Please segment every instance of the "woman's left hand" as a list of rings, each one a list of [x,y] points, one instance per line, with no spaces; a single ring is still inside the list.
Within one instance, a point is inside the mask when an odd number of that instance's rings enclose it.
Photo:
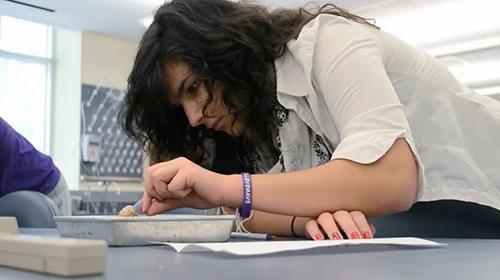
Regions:
[[[173,209],[183,207],[188,207],[202,209],[213,208],[222,204],[223,192],[222,185],[223,175],[207,170],[185,158],[180,157],[173,160],[156,164],[148,168],[145,175],[145,191],[143,195],[142,212],[151,215],[161,213]]]
[[[323,213],[316,219],[312,219],[306,222],[305,226],[306,236],[312,238],[310,239],[319,240],[329,239],[336,240],[343,239],[342,231],[348,239],[362,239],[360,238],[368,239],[373,238],[375,231],[374,226],[369,223],[365,215],[359,211],[353,211],[349,212],[344,210],[340,210],[333,213],[327,212]]]

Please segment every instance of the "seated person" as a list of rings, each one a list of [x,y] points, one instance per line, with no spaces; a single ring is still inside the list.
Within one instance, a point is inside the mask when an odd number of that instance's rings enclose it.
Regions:
[[[44,194],[51,198],[59,209],[62,215],[71,215],[71,197],[65,180],[59,169],[55,166],[50,156],[44,154],[35,149],[31,143],[11,127],[5,120],[0,117],[0,197],[13,192],[26,190],[39,192]]]

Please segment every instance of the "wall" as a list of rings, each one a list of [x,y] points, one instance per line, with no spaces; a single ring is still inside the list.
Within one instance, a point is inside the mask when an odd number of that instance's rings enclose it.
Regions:
[[[82,32],[56,28],[54,30],[54,64],[52,85],[51,116],[51,144],[50,151],[55,163],[61,170],[65,177],[70,189],[78,189],[80,183],[79,176],[79,158],[80,154],[79,145],[80,123],[80,102],[81,80],[81,70]]]
[[[125,89],[128,75],[133,66],[133,62],[137,48],[137,43],[125,41],[103,36],[92,33],[84,32],[82,35],[81,76],[82,78],[81,83],[121,89]],[[142,191],[143,187],[141,182],[122,182],[117,185],[121,190]],[[83,182],[80,185],[80,189],[87,189],[87,184]]]
[[[129,42],[115,39],[91,33],[84,32],[82,35],[82,83],[111,87],[121,89],[125,89],[128,75],[132,67],[137,47],[136,43]]]
[[[84,83],[121,89],[125,89],[127,77],[131,69],[135,55],[137,44],[85,32],[55,28],[54,35],[54,67],[51,123],[51,153],[57,166],[61,168],[71,190],[86,189],[88,185],[80,180],[79,164],[80,158],[80,114],[81,84]],[[135,191],[143,191],[142,182],[130,183],[126,182],[117,184],[120,190]],[[90,187],[94,190],[102,190],[102,187]]]

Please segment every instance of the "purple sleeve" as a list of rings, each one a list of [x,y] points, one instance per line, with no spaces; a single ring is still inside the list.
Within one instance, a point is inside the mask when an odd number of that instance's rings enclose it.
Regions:
[[[46,194],[53,190],[60,178],[60,172],[53,162],[51,158],[35,149],[31,143],[18,133],[4,120],[0,117],[0,196],[4,195],[11,192],[22,190],[29,190],[41,192]]]

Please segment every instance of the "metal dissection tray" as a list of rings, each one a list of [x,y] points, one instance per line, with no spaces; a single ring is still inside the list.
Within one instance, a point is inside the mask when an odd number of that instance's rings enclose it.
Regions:
[[[80,238],[105,240],[109,246],[127,246],[144,245],[159,242],[223,242],[229,240],[236,216],[232,215],[189,215],[171,214],[169,215],[143,216],[131,217],[109,216],[58,216],[54,217],[59,233],[62,237]]]

